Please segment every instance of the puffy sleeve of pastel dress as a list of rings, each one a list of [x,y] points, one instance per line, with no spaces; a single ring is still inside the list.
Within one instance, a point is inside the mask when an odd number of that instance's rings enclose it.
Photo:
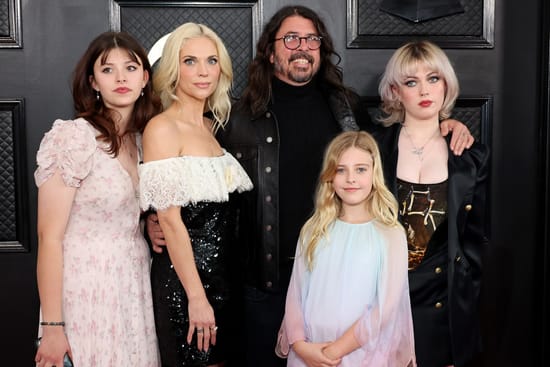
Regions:
[[[35,182],[39,188],[57,172],[61,175],[64,184],[76,189],[63,239],[63,290],[62,305],[66,332],[76,366],[140,366],[155,367],[159,365],[157,340],[155,330],[150,278],[150,253],[140,229],[140,211],[136,188],[130,176],[116,157],[108,153],[108,144],[95,138],[100,133],[87,121],[81,118],[74,120],[57,120],[43,138],[37,156],[37,168],[35,172]]]
[[[329,232],[319,243],[314,254],[314,263],[311,271],[307,266],[302,248],[299,244],[287,296],[283,330],[290,346],[301,339],[310,342],[328,342],[336,340],[352,327],[360,347],[342,358],[341,367],[367,366],[372,367],[403,367],[415,365],[413,329],[408,290],[407,269],[407,248],[404,231],[401,227],[387,227],[376,221],[359,224],[352,224],[337,220],[331,226]],[[291,349],[288,358],[288,367],[306,367],[304,363]]]
[[[54,174],[58,169],[65,184],[72,187],[79,187],[81,182],[88,174],[92,168],[93,162],[93,154],[97,146],[95,136],[94,129],[84,120],[81,119],[73,121],[56,120],[53,125],[50,131],[45,134],[42,140],[36,157],[37,163],[37,168],[35,172],[35,182],[39,187]]]
[[[142,209],[163,210],[172,206],[180,207],[181,217],[190,237],[195,263],[208,300],[214,310],[217,327],[217,343],[206,352],[199,351],[196,346],[196,338],[189,344],[186,340],[188,328],[188,303],[185,291],[166,251],[161,254],[154,254],[151,272],[156,323],[162,360],[163,364],[174,366],[189,365],[212,365],[226,360],[230,352],[229,347],[239,325],[232,324],[237,318],[234,300],[235,288],[239,286],[235,276],[239,272],[233,259],[239,250],[235,235],[237,212],[235,204],[241,191],[252,190],[252,182],[238,162],[232,155],[224,151],[223,155],[215,157],[182,156],[144,163],[140,167],[140,201]]]

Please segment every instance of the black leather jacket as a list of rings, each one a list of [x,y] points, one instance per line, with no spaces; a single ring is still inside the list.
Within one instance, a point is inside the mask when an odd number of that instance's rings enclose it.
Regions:
[[[278,210],[279,188],[279,133],[277,119],[269,106],[267,110],[258,116],[251,116],[251,113],[243,108],[233,108],[229,124],[218,132],[217,137],[222,147],[238,159],[254,183],[254,190],[239,195],[239,219],[237,247],[241,250],[239,257],[246,280],[246,284],[266,291],[280,291],[286,289],[287,284],[280,284],[279,231],[279,214]],[[351,103],[358,108],[352,109],[350,102],[342,93],[330,93],[327,102],[342,131],[359,130],[359,120],[362,124],[371,125],[367,111],[360,108],[359,98]]]
[[[435,236],[435,241],[446,241],[448,255],[438,267],[447,271],[438,272],[434,266],[433,278],[419,277],[413,272],[409,272],[409,281],[411,289],[422,289],[423,282],[430,281],[440,274],[447,274],[447,299],[441,299],[439,294],[422,295],[423,304],[414,303],[416,298],[411,292],[411,306],[417,327],[415,327],[415,340],[423,339],[428,342],[416,343],[417,355],[429,356],[430,360],[418,361],[419,365],[438,366],[448,361],[434,361],[437,354],[432,351],[450,348],[454,366],[464,366],[481,348],[481,340],[479,327],[478,306],[482,274],[482,255],[488,243],[486,198],[489,169],[489,150],[483,145],[476,143],[469,149],[465,150],[461,156],[455,156],[449,149],[448,162],[447,228],[442,229],[446,236]],[[391,192],[397,195],[397,179],[398,143],[401,124],[395,124],[377,132],[376,136],[381,152],[386,183]],[[424,325],[433,324],[434,314],[441,312],[435,305],[439,302],[446,306],[450,333],[450,340],[435,340],[424,332]],[[426,350],[420,351],[421,346],[426,346]]]

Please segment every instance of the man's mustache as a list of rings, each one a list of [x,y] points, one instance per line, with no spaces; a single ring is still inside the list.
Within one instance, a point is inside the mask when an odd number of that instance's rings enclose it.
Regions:
[[[306,52],[298,52],[290,56],[289,62],[292,62],[298,59],[306,59],[309,63],[313,64],[314,62],[314,61],[313,57]]]

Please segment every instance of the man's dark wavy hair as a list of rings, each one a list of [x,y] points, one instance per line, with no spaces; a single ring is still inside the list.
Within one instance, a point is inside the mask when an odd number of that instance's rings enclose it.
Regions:
[[[287,18],[296,15],[311,20],[322,39],[320,50],[320,66],[317,76],[320,82],[330,89],[335,89],[348,94],[348,90],[343,84],[342,69],[337,65],[340,61],[340,56],[335,52],[332,39],[327,31],[326,26],[318,15],[312,10],[303,6],[294,5],[281,8],[265,26],[257,44],[255,57],[248,67],[248,83],[237,106],[248,108],[254,116],[266,111],[271,98],[274,69],[273,65],[270,61],[270,56],[274,50],[273,41],[282,23]],[[333,57],[337,59],[336,63],[332,61]]]

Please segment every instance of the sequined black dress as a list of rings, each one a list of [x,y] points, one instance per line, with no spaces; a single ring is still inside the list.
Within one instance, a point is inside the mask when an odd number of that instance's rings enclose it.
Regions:
[[[251,189],[252,184],[237,161],[227,152],[221,157],[180,157],[146,163],[140,167],[140,198],[142,208],[162,209],[172,205],[180,205],[182,218],[190,237],[196,266],[209,302],[213,309],[218,328],[216,345],[211,347],[208,352],[199,351],[196,347],[196,333],[190,345],[186,341],[189,324],[188,313],[188,304],[186,294],[166,251],[161,254],[154,254],[151,273],[156,326],[163,366],[205,366],[221,362],[227,359],[229,341],[234,336],[232,322],[236,319],[233,308],[232,290],[236,285],[232,275],[236,273],[230,268],[234,263],[230,261],[234,248],[235,213],[232,209],[232,202],[238,194],[233,192]]]

